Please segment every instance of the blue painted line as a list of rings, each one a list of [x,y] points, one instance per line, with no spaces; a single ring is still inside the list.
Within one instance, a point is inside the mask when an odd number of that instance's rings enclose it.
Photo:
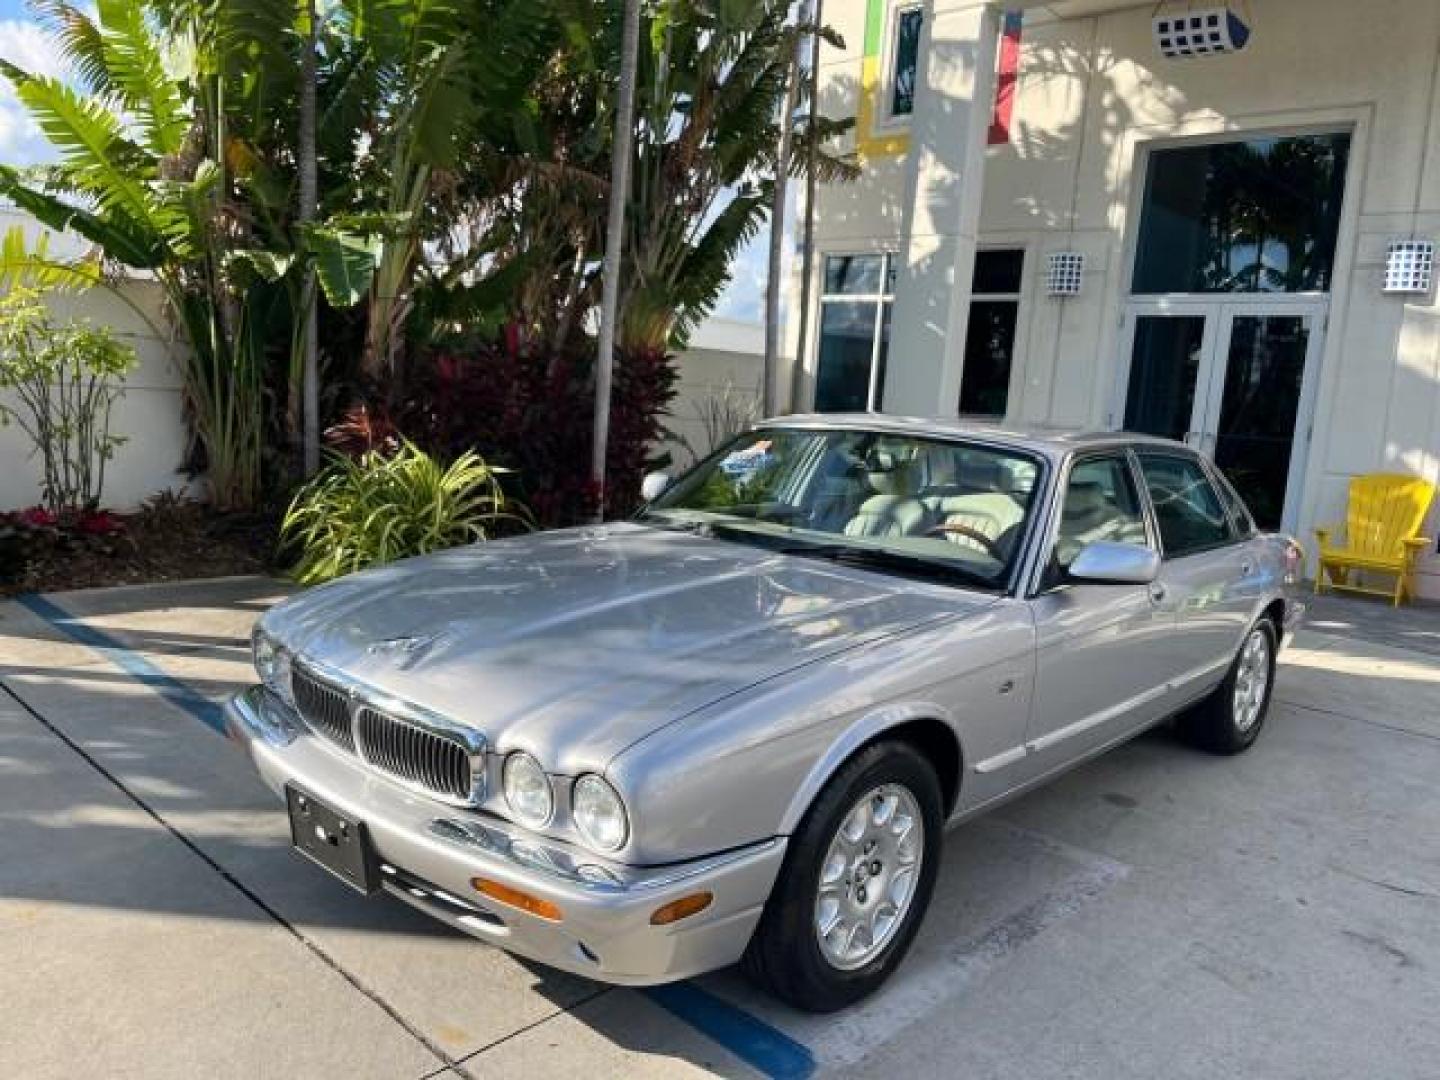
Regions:
[[[104,632],[71,615],[54,603],[37,594],[24,594],[14,598],[18,603],[78,643],[94,650],[132,677],[218,733],[224,734],[223,708],[220,704],[207,698],[180,680],[168,674],[144,657]]]
[[[758,1018],[691,983],[677,983],[642,990],[646,996],[679,1019],[687,1023],[771,1080],[803,1080],[814,1074],[817,1066],[811,1049]],[[104,631],[95,628],[39,594],[25,594],[15,598],[18,603],[78,643],[96,651],[120,669],[214,731],[224,734],[223,708]]]
[[[643,991],[646,996],[679,1018],[697,1029],[772,1080],[804,1080],[816,1071],[816,1062],[810,1049],[772,1026],[691,983],[682,982],[649,988]]]

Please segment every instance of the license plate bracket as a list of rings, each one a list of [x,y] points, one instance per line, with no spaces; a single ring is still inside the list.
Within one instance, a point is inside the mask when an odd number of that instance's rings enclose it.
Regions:
[[[379,889],[378,865],[364,823],[340,813],[309,793],[287,784],[285,790],[293,846],[299,852],[359,892],[370,895]]]

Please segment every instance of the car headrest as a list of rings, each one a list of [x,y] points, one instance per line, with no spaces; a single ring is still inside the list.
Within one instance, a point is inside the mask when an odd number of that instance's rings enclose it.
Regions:
[[[912,495],[916,489],[915,476],[916,470],[914,461],[897,461],[889,455],[877,455],[867,465],[866,477],[868,485],[876,494],[899,497]]]
[[[1104,511],[1108,505],[1108,499],[1102,485],[1096,482],[1072,482],[1067,492],[1062,515],[1068,519],[1087,517]]]

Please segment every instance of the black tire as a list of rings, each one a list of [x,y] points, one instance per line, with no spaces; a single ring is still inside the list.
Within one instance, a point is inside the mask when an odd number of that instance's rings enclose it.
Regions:
[[[1194,745],[1213,754],[1233,755],[1247,750],[1258,738],[1267,717],[1274,685],[1277,637],[1273,622],[1268,618],[1261,618],[1247,633],[1225,678],[1215,691],[1179,718],[1180,734]],[[1258,713],[1251,724],[1245,725],[1237,713],[1235,690],[1240,678],[1247,647],[1255,635],[1259,635],[1265,649],[1266,681]]]
[[[747,976],[784,1002],[807,1012],[832,1012],[856,1002],[876,990],[903,960],[929,904],[940,860],[943,819],[942,792],[934,767],[913,747],[901,741],[885,741],[864,748],[842,766],[820,792],[790,840],[783,867],[741,964]],[[924,833],[919,875],[906,912],[881,952],[863,966],[848,971],[833,965],[822,952],[814,923],[822,861],[843,822],[860,799],[881,785],[897,785],[906,788],[919,807]]]

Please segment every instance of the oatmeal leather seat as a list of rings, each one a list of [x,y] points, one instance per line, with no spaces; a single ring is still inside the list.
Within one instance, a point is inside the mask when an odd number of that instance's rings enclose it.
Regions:
[[[863,502],[856,513],[845,525],[844,534],[849,536],[874,537],[918,536],[924,534],[929,517],[925,504],[916,495],[916,470],[914,461],[898,462],[881,459],[867,469],[866,480],[873,494]]]
[[[943,493],[927,495],[924,501],[936,528],[952,543],[982,551],[987,550],[979,541],[958,531],[945,532],[945,526],[960,526],[978,533],[995,542],[1003,550],[1005,537],[1015,529],[1024,518],[1023,506],[1009,492],[1009,476],[996,466],[985,467],[969,466],[961,469],[955,484],[942,486]]]

